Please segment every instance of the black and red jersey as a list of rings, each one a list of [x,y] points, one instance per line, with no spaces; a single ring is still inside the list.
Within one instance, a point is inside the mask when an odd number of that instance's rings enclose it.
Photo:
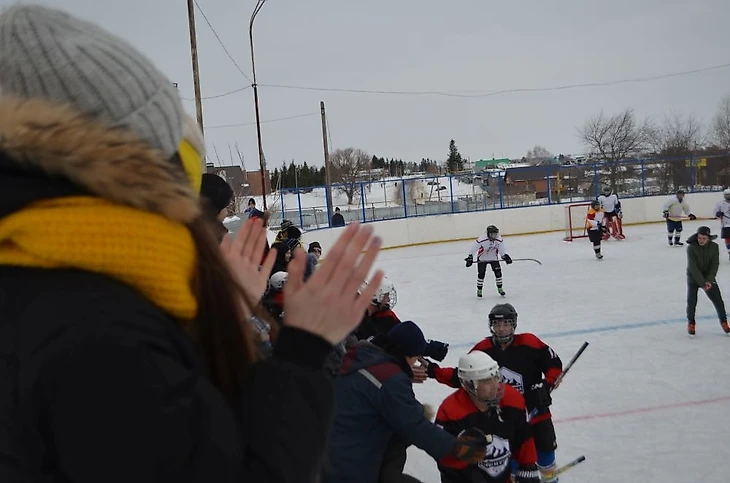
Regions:
[[[401,322],[397,315],[390,309],[383,310],[378,310],[371,315],[367,313],[365,315],[357,329],[355,330],[355,334],[358,340],[365,340],[378,335],[384,335],[393,327]]]
[[[511,468],[510,459],[514,459],[520,467],[534,467],[538,460],[530,426],[526,419],[526,411],[524,397],[516,390],[505,383],[504,393],[498,408],[492,407],[483,413],[476,407],[466,391],[461,388],[445,399],[439,408],[435,422],[445,430],[456,436],[463,431],[472,428],[479,428],[486,434],[491,434],[493,438],[487,449],[487,454],[484,460],[476,465],[469,465],[451,456],[444,457],[438,462],[442,483],[506,483],[511,481]]]
[[[531,412],[536,406],[537,402],[531,391],[532,385],[540,383],[543,379],[552,386],[562,372],[562,362],[558,355],[546,344],[536,336],[530,333],[515,334],[513,341],[504,348],[494,343],[492,337],[485,338],[474,346],[470,352],[480,350],[486,353],[499,364],[503,381],[514,387],[525,397],[527,408]],[[460,387],[456,368],[435,368],[435,374],[437,381],[452,387]],[[550,411],[536,415],[531,421],[534,424],[551,417]]]

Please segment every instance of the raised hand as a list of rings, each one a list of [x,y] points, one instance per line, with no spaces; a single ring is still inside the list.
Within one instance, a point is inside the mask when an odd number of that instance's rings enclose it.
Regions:
[[[246,295],[250,303],[257,304],[263,296],[266,290],[270,272],[276,258],[276,251],[271,249],[262,266],[260,264],[266,244],[266,230],[260,218],[251,218],[244,223],[234,238],[226,236],[220,246],[223,255],[234,278]]]
[[[358,290],[367,276],[381,247],[381,241],[379,237],[372,238],[372,228],[358,223],[350,223],[329,252],[325,261],[305,283],[303,279],[306,260],[306,256],[301,249],[294,250],[292,259],[288,265],[288,279],[284,289],[284,324],[319,335],[334,345],[345,339],[359,324],[384,275],[379,269],[359,295]]]

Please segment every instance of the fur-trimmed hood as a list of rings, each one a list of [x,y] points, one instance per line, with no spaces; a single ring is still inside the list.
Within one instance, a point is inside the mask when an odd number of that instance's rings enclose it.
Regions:
[[[199,213],[198,197],[189,183],[181,162],[175,157],[167,160],[162,153],[150,146],[129,130],[110,127],[99,121],[79,113],[70,106],[59,105],[42,99],[23,100],[10,97],[0,97],[0,153],[11,159],[11,164],[23,171],[44,173],[50,176],[64,178],[89,193],[111,201],[161,215],[182,223],[191,222]],[[1,200],[5,193],[0,193]]]

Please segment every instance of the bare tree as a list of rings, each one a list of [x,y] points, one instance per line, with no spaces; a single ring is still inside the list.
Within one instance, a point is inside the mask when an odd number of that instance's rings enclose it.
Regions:
[[[726,151],[730,151],[730,94],[723,99],[713,120],[713,132],[714,142],[720,147]]]
[[[665,161],[659,174],[660,186],[663,192],[677,189],[681,186],[693,184],[690,174],[690,167],[686,165],[685,158],[690,157],[702,143],[702,129],[699,121],[692,116],[685,117],[676,113],[665,117],[661,124],[652,131],[650,143],[654,151],[664,158],[676,158]]]
[[[335,150],[330,156],[330,164],[333,170],[333,181],[339,184],[336,188],[347,196],[348,204],[353,204],[354,199],[360,194],[358,181],[360,181],[361,172],[369,167],[371,158],[367,153],[359,149],[351,148]]]
[[[622,171],[617,163],[622,160],[642,154],[646,148],[651,137],[652,129],[650,122],[646,120],[638,122],[631,107],[613,116],[607,116],[602,112],[587,122],[579,131],[579,136],[594,156],[598,157],[602,160],[608,162],[610,185],[611,189],[616,190],[620,175]]]

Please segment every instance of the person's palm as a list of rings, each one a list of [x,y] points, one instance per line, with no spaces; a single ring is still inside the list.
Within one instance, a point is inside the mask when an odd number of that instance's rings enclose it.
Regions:
[[[381,241],[378,237],[372,238],[372,228],[354,222],[346,228],[329,253],[325,261],[305,283],[303,279],[306,257],[301,249],[296,249],[288,266],[289,277],[284,287],[284,324],[313,333],[325,339],[334,345],[345,339],[359,324],[367,307],[380,284],[384,275],[382,271],[377,271],[362,292],[358,291],[370,270],[380,249]]]
[[[276,258],[276,250],[271,250],[262,265],[260,265],[266,244],[266,230],[259,218],[251,218],[244,223],[234,238],[226,236],[221,244],[221,250],[234,278],[244,292],[251,303],[256,304],[261,300],[267,288],[269,274]]]

